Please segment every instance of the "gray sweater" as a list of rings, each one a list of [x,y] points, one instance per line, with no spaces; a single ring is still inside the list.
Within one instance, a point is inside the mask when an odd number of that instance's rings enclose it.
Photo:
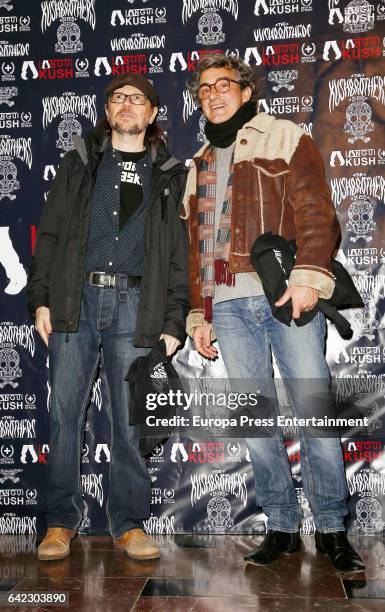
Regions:
[[[257,296],[264,294],[262,285],[258,278],[257,272],[249,273],[235,273],[235,286],[230,287],[226,285],[216,285],[213,304],[238,298]],[[215,237],[218,231],[222,207],[225,196],[226,189],[229,173],[229,169],[231,158],[235,143],[226,148],[216,148],[216,169],[217,173],[216,196],[215,221]]]

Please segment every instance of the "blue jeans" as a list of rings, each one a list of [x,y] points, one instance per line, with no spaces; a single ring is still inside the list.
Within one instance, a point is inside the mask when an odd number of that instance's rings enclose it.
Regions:
[[[245,380],[266,381],[263,393],[272,398],[273,374],[271,355],[272,349],[283,380],[322,379],[326,389],[331,378],[324,355],[326,327],[324,317],[319,311],[311,322],[302,327],[297,327],[293,320],[290,327],[283,324],[273,317],[269,304],[265,296],[241,298],[219,303],[214,306],[213,325],[229,378],[239,381],[240,388],[231,391],[245,391]],[[313,513],[316,529],[322,532],[332,532],[344,529],[344,517],[349,513],[346,501],[348,493],[341,447],[339,438],[319,438],[300,435],[302,480],[305,493]],[[257,506],[261,507],[268,518],[268,528],[288,532],[297,532],[301,518],[301,512],[297,500],[286,449],[281,435],[277,433],[270,437],[247,439],[255,481]],[[308,414],[300,384],[291,385],[289,394],[294,415],[300,417]]]
[[[47,498],[47,527],[63,527],[76,529],[81,522],[83,505],[80,482],[80,463],[86,410],[102,350],[105,370],[109,388],[111,411],[111,452],[107,514],[111,534],[116,538],[126,531],[143,525],[143,520],[150,515],[150,480],[145,463],[140,455],[138,441],[134,427],[129,425],[128,403],[129,399],[128,383],[124,379],[131,363],[137,356],[147,354],[149,349],[135,348],[132,343],[135,329],[140,288],[127,286],[127,279],[120,277],[118,286],[114,288],[99,288],[85,284],[81,305],[79,331],[68,334],[54,331],[49,338],[49,372],[51,388],[50,409],[50,433],[49,478]]]

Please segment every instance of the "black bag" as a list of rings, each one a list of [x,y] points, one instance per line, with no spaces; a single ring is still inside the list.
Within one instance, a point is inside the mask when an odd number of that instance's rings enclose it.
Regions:
[[[287,287],[287,281],[295,264],[296,244],[294,240],[288,241],[281,236],[266,232],[256,239],[251,249],[250,257],[252,265],[260,277],[266,297],[269,302],[274,317],[289,326],[292,319],[292,305],[290,300],[281,307],[277,307],[273,304],[281,298]],[[300,318],[294,320],[297,326],[305,325],[312,320],[318,310],[324,313],[335,325],[340,335],[345,339],[350,339],[353,333],[349,322],[336,309],[362,307],[364,303],[353,282],[350,275],[340,262],[333,258],[331,266],[332,272],[335,278],[335,286],[332,296],[327,299],[319,299],[315,308],[307,312],[302,312]]]
[[[148,398],[152,399],[152,403],[156,403],[156,396],[161,393],[168,394],[170,390],[175,392],[179,390],[183,392],[183,387],[176,371],[171,362],[172,357],[166,355],[166,346],[163,339],[156,344],[148,355],[136,358],[130,367],[125,379],[129,384],[130,393],[129,408],[129,424],[137,427],[139,439],[139,448],[142,456],[148,456],[159,443],[164,443],[172,434],[172,428],[167,426],[155,427],[146,426],[146,417],[153,414],[157,418],[164,418],[168,420],[176,414],[176,406],[168,404],[164,406],[158,406],[154,409],[148,410]]]

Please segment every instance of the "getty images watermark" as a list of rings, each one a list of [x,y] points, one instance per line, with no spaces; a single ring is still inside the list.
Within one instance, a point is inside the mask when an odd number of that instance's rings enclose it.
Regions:
[[[146,412],[142,412],[141,423],[148,434],[161,430],[192,431],[213,429],[229,436],[247,437],[251,435],[268,436],[278,429],[289,430],[300,430],[302,434],[317,437],[336,436],[340,433],[357,435],[358,431],[365,433],[370,424],[370,418],[356,411],[353,406],[345,404],[336,409],[336,405],[327,385],[317,380],[312,385],[309,380],[289,382],[289,390],[296,399],[296,410],[289,409],[290,414],[282,413],[282,401],[278,399],[277,394],[257,391],[247,392],[203,391],[186,391],[169,389],[165,392],[146,393]],[[291,405],[286,400],[286,407]]]

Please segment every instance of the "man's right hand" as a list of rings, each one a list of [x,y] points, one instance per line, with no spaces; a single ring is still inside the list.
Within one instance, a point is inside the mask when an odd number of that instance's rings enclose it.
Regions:
[[[214,359],[218,353],[217,349],[212,346],[212,342],[214,335],[212,329],[212,327],[209,323],[208,325],[200,326],[195,327],[193,333],[193,340],[197,351],[205,357],[210,359]]]
[[[50,309],[44,306],[36,308],[35,315],[35,329],[36,329],[46,345],[48,346],[48,340],[49,336],[52,332],[52,329],[50,317]]]

